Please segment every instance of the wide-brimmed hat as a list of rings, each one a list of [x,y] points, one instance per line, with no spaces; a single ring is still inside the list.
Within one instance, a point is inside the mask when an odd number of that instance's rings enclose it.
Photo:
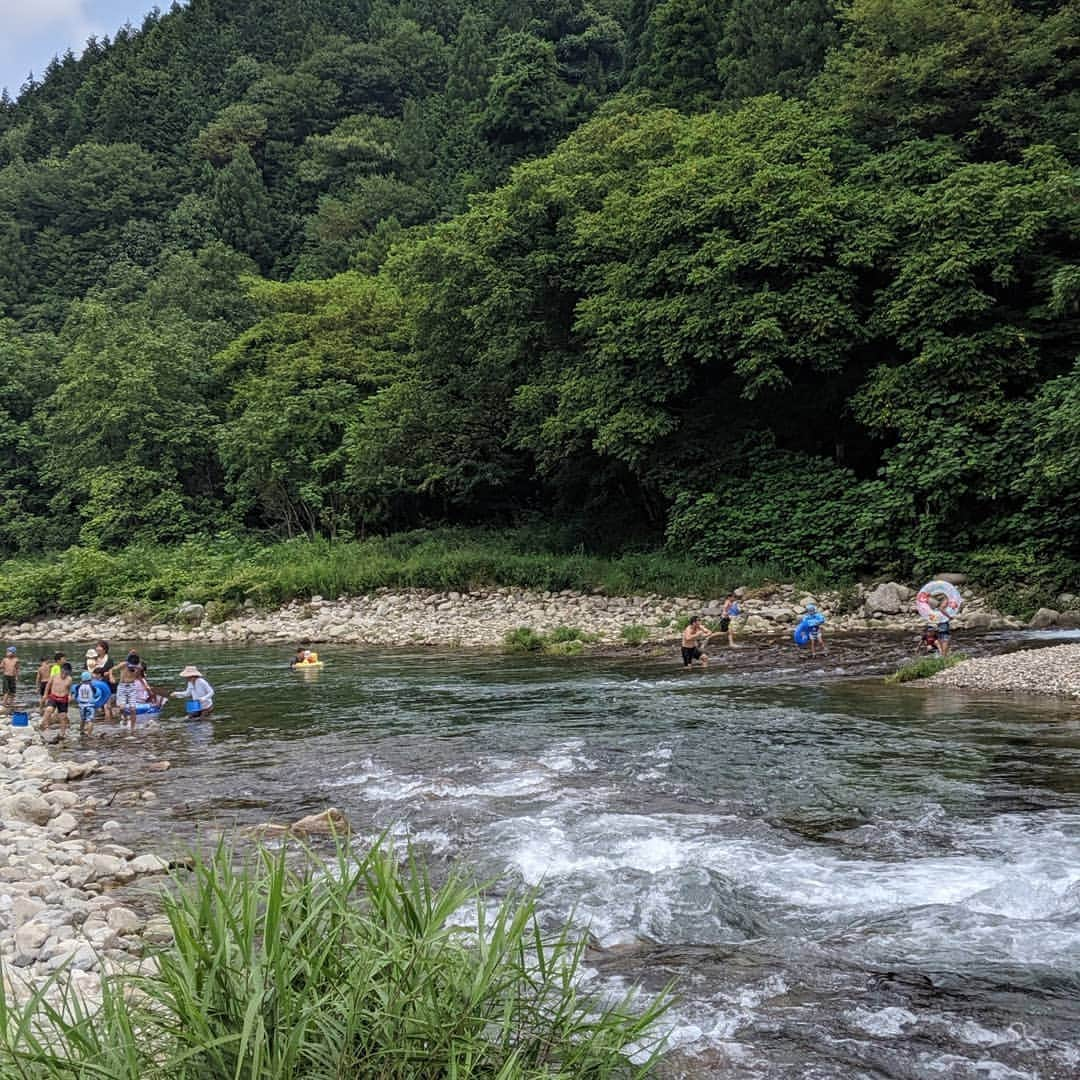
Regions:
[[[184,678],[197,677],[202,677],[202,673],[193,665],[187,665],[180,673],[180,677]]]

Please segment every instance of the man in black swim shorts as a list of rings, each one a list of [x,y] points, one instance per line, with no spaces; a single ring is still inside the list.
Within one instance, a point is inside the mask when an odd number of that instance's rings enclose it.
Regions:
[[[708,658],[700,647],[701,643],[709,638],[715,631],[708,628],[703,624],[698,616],[693,616],[687,626],[682,633],[682,658],[684,667],[690,667],[696,660],[702,667],[707,666]]]

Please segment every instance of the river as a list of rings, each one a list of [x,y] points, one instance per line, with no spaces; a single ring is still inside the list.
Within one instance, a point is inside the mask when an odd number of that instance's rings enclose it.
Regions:
[[[146,646],[156,682],[194,660],[219,690],[213,723],[173,718],[134,740],[115,736],[94,740],[91,754],[117,769],[96,782],[102,791],[152,785],[160,800],[137,814],[124,810],[124,840],[145,849],[185,848],[199,830],[295,818],[334,804],[348,815],[361,843],[384,830],[411,841],[437,869],[462,861],[484,878],[538,887],[542,910],[554,920],[570,917],[595,940],[587,958],[598,985],[640,981],[651,991],[673,978],[680,997],[669,1018],[674,1052],[663,1076],[746,1078],[1065,1078],[1080,1075],[1080,709],[1049,699],[993,697],[922,687],[885,688],[876,676],[911,646],[905,641],[875,649],[839,639],[825,663],[805,659],[785,644],[726,653],[717,670],[684,672],[668,657],[542,659],[474,653],[380,652],[325,646],[325,669],[290,674],[286,654],[265,649]],[[170,772],[149,777],[140,767],[156,756],[171,760]],[[982,649],[1008,645],[1000,636],[983,639]]]

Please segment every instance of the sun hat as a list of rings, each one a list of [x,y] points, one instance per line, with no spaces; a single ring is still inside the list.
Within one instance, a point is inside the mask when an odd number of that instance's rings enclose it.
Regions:
[[[12,645],[7,647],[7,654],[15,654],[17,651],[17,647]]]
[[[812,603],[805,604],[805,610],[808,612],[815,612],[817,609],[816,604]]]
[[[88,671],[83,670],[80,677],[83,682],[90,681],[92,678],[92,674]]]
[[[202,677],[202,673],[193,665],[187,665],[180,673],[180,677],[185,678],[198,677]]]

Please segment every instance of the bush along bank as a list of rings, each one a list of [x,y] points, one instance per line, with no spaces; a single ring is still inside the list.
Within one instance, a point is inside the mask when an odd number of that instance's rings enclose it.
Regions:
[[[494,588],[467,592],[418,589],[378,589],[367,595],[326,599],[318,595],[265,611],[249,600],[239,613],[217,623],[212,605],[186,602],[172,610],[168,620],[150,621],[127,615],[65,615],[0,626],[0,636],[9,641],[91,641],[102,635],[112,641],[291,643],[305,641],[363,645],[510,648],[571,653],[592,647],[673,641],[690,614],[701,614],[710,627],[719,622],[722,600],[720,596],[605,596],[566,589],[558,592]],[[888,582],[871,589],[861,586],[809,593],[790,584],[736,589],[742,613],[735,625],[738,635],[770,635],[790,632],[811,601],[828,615],[830,629],[844,631],[913,631],[921,624],[913,605],[914,589]],[[956,630],[1017,629],[1027,624],[990,608],[980,597],[968,593]],[[1080,612],[1052,613],[1053,620],[1039,625],[1080,625]]]

